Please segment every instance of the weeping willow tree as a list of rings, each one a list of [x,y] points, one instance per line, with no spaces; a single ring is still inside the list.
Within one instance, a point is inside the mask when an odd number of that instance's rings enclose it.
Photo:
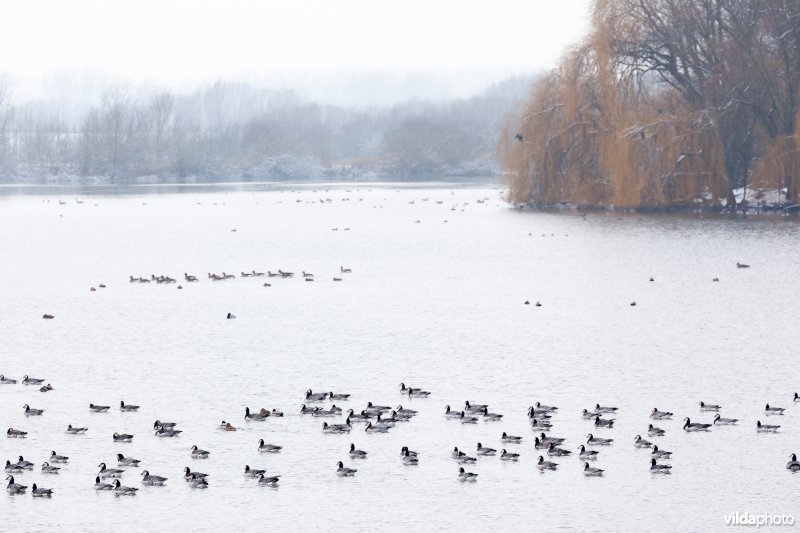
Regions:
[[[787,202],[797,202],[800,189],[800,159],[797,98],[800,87],[800,0],[594,0],[590,34],[562,58],[559,66],[536,83],[523,111],[509,122],[499,142],[498,156],[510,179],[511,200],[546,205],[567,202],[580,205],[659,208],[703,205],[736,205],[735,191],[754,187],[781,190]]]

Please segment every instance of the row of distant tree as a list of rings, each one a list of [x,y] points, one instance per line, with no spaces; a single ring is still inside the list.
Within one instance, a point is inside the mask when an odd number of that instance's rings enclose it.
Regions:
[[[798,104],[800,97],[800,0],[594,0],[590,34],[564,56],[558,67],[538,81],[521,113],[505,128],[498,157],[511,178],[511,195],[516,201],[546,204],[565,202],[597,206],[650,207],[731,206],[745,198],[758,200],[765,189],[778,192],[783,202],[798,203],[800,190],[800,151],[798,147]],[[753,187],[760,192],[744,194]]]
[[[181,95],[165,91],[140,92],[123,85],[110,85],[99,100],[78,115],[49,100],[15,101],[13,87],[7,78],[0,80],[0,180],[9,181],[89,180],[119,182],[142,180],[171,181],[257,180],[379,176],[402,178],[433,178],[490,174],[498,171],[494,154],[505,115],[520,105],[531,84],[530,78],[512,78],[468,99],[443,102],[412,101],[385,107],[345,107],[312,103],[287,90],[273,90],[245,83],[218,82]]]

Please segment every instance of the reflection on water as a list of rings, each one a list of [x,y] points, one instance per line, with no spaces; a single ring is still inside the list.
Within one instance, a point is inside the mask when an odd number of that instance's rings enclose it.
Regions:
[[[784,469],[790,453],[799,451],[800,406],[791,400],[798,386],[792,368],[797,341],[798,225],[787,219],[732,220],[717,218],[592,214],[519,212],[502,203],[500,190],[450,187],[418,188],[350,185],[273,190],[191,190],[181,194],[101,193],[79,204],[75,194],[4,196],[0,208],[0,331],[4,337],[0,373],[19,379],[25,374],[46,379],[55,389],[41,394],[36,387],[0,386],[2,424],[28,430],[28,439],[0,439],[1,459],[23,456],[38,469],[18,476],[17,482],[54,488],[52,501],[4,495],[3,520],[27,529],[154,529],[170,518],[210,532],[234,524],[248,530],[273,525],[286,529],[520,529],[571,530],[720,529],[729,512],[791,513],[798,478]],[[359,423],[350,435],[323,435],[321,418],[298,415],[307,388],[353,394],[339,406],[361,410],[367,402],[418,409],[420,415],[384,434],[367,434]],[[606,476],[586,479],[577,457],[558,458],[558,471],[539,473],[526,408],[537,401],[559,407],[552,434],[567,439],[563,447],[575,451],[589,432],[616,440],[596,461]],[[165,487],[143,487],[136,470],[124,474],[122,483],[142,489],[131,499],[92,491],[99,462],[116,466],[117,453],[143,460],[141,469],[170,478]],[[466,470],[480,474],[476,484],[458,483],[454,445],[474,455],[476,443],[521,454],[517,463],[484,456]],[[467,425],[443,417],[445,404],[460,408],[465,400],[486,404],[504,420]],[[708,433],[683,433],[682,417],[709,423],[714,415],[698,411],[700,401],[722,404],[722,416],[742,419],[738,426],[715,427]],[[649,451],[632,446],[637,433],[674,453],[670,477],[649,474]],[[597,403],[619,406],[614,429],[596,429],[579,414]],[[279,488],[260,487],[242,475],[245,464],[283,477]],[[189,490],[181,476],[186,465],[210,474],[208,491]],[[675,412],[674,419],[655,423],[667,431],[663,438],[645,435],[652,407]],[[185,272],[198,276],[199,283],[128,283],[129,276],[171,275],[181,281]],[[54,451],[71,457],[58,475],[42,476],[37,467]],[[151,428],[155,419],[176,421],[184,432],[176,439],[155,438]],[[283,409],[285,417],[245,423],[244,407]],[[296,271],[292,279],[239,277],[242,271]],[[399,382],[432,390],[430,399],[402,397]],[[404,466],[399,453],[404,444],[420,453],[419,466]],[[755,434],[757,419],[783,426],[777,434]],[[278,455],[258,453],[260,439],[285,447]],[[335,476],[338,460],[359,470],[352,479]],[[357,463],[346,455],[351,442],[370,455]],[[765,403],[788,408],[784,416],[763,417]],[[189,457],[192,444],[212,452],[206,461]],[[236,273],[237,279],[212,283],[207,273]],[[500,443],[501,432],[525,437],[520,445]],[[142,406],[138,413],[120,413],[119,400]],[[46,410],[42,417],[24,417],[23,404]],[[89,427],[86,435],[66,435],[67,424]],[[114,443],[113,432],[134,434],[133,443]],[[107,413],[90,413],[89,403],[115,406]],[[221,419],[239,427],[234,433],[217,430]],[[303,282],[302,270],[315,273],[315,282]]]

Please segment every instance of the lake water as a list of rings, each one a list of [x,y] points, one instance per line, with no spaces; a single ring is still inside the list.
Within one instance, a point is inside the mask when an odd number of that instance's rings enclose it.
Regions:
[[[588,214],[518,211],[503,202],[500,188],[404,187],[365,184],[272,190],[189,188],[158,195],[158,187],[111,196],[106,188],[76,200],[72,193],[6,194],[0,198],[0,373],[20,380],[24,374],[46,379],[55,389],[43,394],[36,387],[0,386],[0,421],[29,432],[27,440],[0,438],[0,460],[23,456],[37,466],[16,481],[55,489],[52,500],[2,494],[0,512],[5,528],[23,530],[265,530],[479,530],[704,531],[722,529],[729,512],[796,514],[799,477],[784,469],[790,453],[800,451],[800,405],[791,401],[797,389],[797,296],[800,283],[800,225],[792,219]],[[322,419],[298,415],[307,388],[353,394],[341,407],[361,410],[368,402],[417,409],[420,415],[385,434],[366,434],[358,423],[350,435],[322,435]],[[558,458],[558,471],[539,473],[526,408],[537,401],[559,407],[552,435],[568,438],[564,447],[574,451],[589,432],[616,439],[613,447],[599,448],[603,478],[585,478],[577,457]],[[142,467],[125,473],[122,483],[142,489],[133,498],[92,490],[99,461],[116,468],[115,453],[142,459]],[[484,457],[467,469],[480,475],[476,483],[460,483],[451,451],[455,445],[473,455],[477,443],[522,454],[517,464]],[[488,404],[504,421],[467,426],[443,417],[444,406],[462,407],[465,401]],[[722,416],[740,418],[740,425],[699,433],[682,432],[682,418],[711,423],[712,415],[699,412],[698,401],[723,404]],[[649,473],[649,451],[633,447],[636,433],[674,452],[670,477]],[[619,406],[615,428],[595,430],[579,413],[597,403]],[[198,276],[201,282],[170,285],[128,283],[128,277],[167,274],[182,280],[184,271]],[[245,464],[283,475],[278,489],[262,487],[241,475]],[[244,406],[282,409],[287,416],[258,423],[243,421]],[[645,436],[652,407],[675,412],[674,419],[654,423],[668,432],[662,438]],[[210,474],[208,491],[191,490],[181,477],[184,465]],[[155,438],[151,428],[155,419],[176,421],[184,432],[176,439]],[[38,473],[52,449],[71,458],[56,477]],[[239,278],[240,271],[297,271],[294,279]],[[433,391],[429,399],[407,399],[399,393],[399,382]],[[165,487],[142,487],[139,470],[170,478]],[[418,467],[403,466],[398,452],[404,444],[421,454]],[[267,456],[256,452],[259,438],[285,447],[281,453]],[[783,425],[778,434],[756,434],[757,419]],[[359,470],[353,479],[335,475],[338,460]],[[763,417],[765,403],[788,408],[785,416]],[[370,455],[356,462],[347,457],[350,441]],[[132,444],[112,443],[113,431],[136,434]],[[211,452],[209,460],[190,459],[192,443]],[[502,445],[501,432],[524,436],[521,445]],[[237,279],[212,283],[206,273],[236,273]],[[119,400],[143,406],[138,413],[119,413]],[[89,413],[89,402],[114,406],[108,414]],[[47,410],[42,417],[24,417],[23,404]],[[85,436],[66,435],[69,423],[90,428]],[[230,433],[216,429],[222,419],[240,428]],[[314,283],[302,281],[302,270],[315,273]],[[737,260],[753,267],[736,269]]]

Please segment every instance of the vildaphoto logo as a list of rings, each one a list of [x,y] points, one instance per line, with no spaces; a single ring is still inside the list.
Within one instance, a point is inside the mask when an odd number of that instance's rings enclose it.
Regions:
[[[795,523],[795,517],[791,515],[762,513],[764,514],[753,514],[746,512],[736,512],[724,516],[726,525],[754,526],[757,528],[764,526],[793,526]]]

